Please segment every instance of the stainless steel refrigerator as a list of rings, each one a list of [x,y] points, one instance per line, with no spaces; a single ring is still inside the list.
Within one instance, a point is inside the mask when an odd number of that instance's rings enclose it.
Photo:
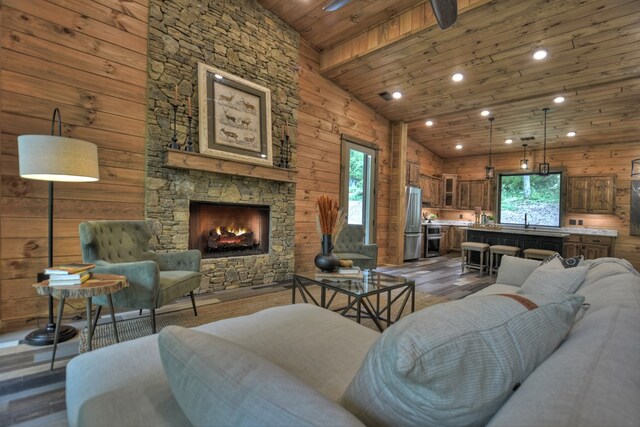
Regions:
[[[406,216],[404,238],[404,261],[420,258],[423,241],[422,227],[421,223],[422,191],[419,187],[407,186],[405,195],[406,207]]]

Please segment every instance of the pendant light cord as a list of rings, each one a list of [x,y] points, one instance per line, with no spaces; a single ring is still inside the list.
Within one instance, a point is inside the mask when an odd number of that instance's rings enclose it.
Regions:
[[[490,125],[490,142],[489,163],[490,168],[492,165],[492,126],[494,119],[492,116],[490,119],[489,117]]]

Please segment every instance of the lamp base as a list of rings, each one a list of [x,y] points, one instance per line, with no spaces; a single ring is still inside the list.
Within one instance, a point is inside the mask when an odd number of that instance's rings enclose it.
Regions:
[[[55,334],[55,324],[50,323],[44,328],[38,329],[31,332],[25,337],[24,342],[29,345],[38,346],[53,345]],[[77,334],[77,330],[73,327],[68,325],[60,325],[59,332],[58,343],[60,343],[71,339]]]

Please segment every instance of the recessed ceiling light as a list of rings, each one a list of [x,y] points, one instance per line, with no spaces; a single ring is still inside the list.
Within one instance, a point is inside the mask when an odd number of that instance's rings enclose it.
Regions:
[[[261,157],[265,158],[268,156],[265,154],[261,154]]]
[[[569,131],[567,134],[568,137],[572,137],[576,136],[576,132],[574,131]]]
[[[221,80],[223,78],[222,75],[216,74],[214,74],[214,76],[216,79]]]
[[[395,99],[400,99],[402,97],[402,93],[398,91],[396,91],[392,93],[392,97]]]
[[[463,148],[464,147],[460,144],[458,144],[454,147],[459,150]]]
[[[540,48],[541,49],[537,49],[533,54],[533,58],[536,60],[541,60],[547,57],[548,56],[548,52],[546,49]]]
[[[513,143],[513,140],[511,139],[506,139],[505,142],[505,144],[509,144]]]
[[[490,111],[486,110],[481,111],[481,116],[485,117],[490,115]]]
[[[565,98],[561,96],[558,96],[552,100],[556,103],[561,103],[565,101]]]
[[[461,73],[456,73],[452,75],[452,80],[456,82],[462,81],[464,77],[465,76]]]
[[[434,125],[434,122],[431,120],[427,120],[425,123],[426,126],[430,127]]]

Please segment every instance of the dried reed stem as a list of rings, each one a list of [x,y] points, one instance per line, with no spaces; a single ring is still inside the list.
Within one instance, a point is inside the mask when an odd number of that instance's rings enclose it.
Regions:
[[[317,199],[319,231],[323,234],[331,234],[335,236],[340,232],[346,221],[346,216],[340,208],[336,200],[329,197],[330,196],[323,195]]]

